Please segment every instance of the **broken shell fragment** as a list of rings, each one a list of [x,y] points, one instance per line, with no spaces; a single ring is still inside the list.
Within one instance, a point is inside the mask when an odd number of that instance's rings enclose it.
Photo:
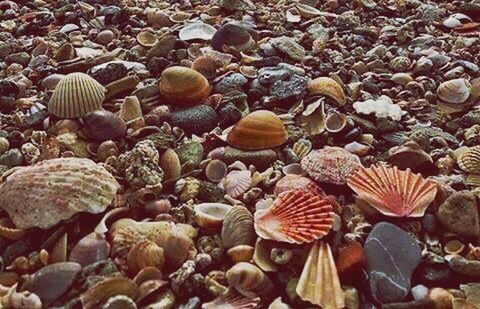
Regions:
[[[197,22],[186,26],[182,28],[179,32],[179,36],[180,40],[186,41],[193,40],[211,40],[215,34],[217,30],[212,26],[208,24],[201,22]]]
[[[338,133],[345,129],[348,123],[348,119],[347,119],[346,115],[345,115],[341,113],[333,113],[328,116],[325,121],[325,128],[328,132],[333,133]]]
[[[134,282],[130,279],[125,277],[113,277],[102,280],[98,283],[90,288],[85,292],[80,297],[84,309],[91,309],[98,308],[109,299],[114,296],[119,295],[123,295],[127,296],[132,299],[136,298],[139,292],[137,287]]]
[[[344,92],[342,88],[334,79],[327,77],[319,77],[312,80],[308,83],[308,90],[311,95],[324,95],[332,99],[340,106],[345,105],[346,101],[346,97]]]

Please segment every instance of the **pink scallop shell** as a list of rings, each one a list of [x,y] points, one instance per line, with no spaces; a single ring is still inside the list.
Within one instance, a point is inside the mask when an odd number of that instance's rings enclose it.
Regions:
[[[252,178],[250,170],[234,170],[229,173],[224,179],[221,183],[221,185],[227,194],[233,198],[238,198],[249,189],[252,185]]]

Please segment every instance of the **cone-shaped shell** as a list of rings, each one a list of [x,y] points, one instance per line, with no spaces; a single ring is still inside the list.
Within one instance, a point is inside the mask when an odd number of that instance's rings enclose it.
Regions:
[[[279,146],[286,142],[288,136],[284,125],[281,119],[277,115],[272,112],[264,110],[260,110],[251,113],[240,120],[229,133],[227,137],[227,140],[230,145],[237,148],[248,150],[258,150],[272,148]]]
[[[462,153],[459,157],[457,161],[458,164],[461,169],[467,172],[476,174],[480,174],[480,146],[475,146],[470,148],[469,148]]]
[[[231,248],[240,245],[253,245],[255,241],[256,236],[253,224],[253,216],[249,210],[245,207],[241,206],[233,206],[227,213],[223,222],[222,231],[221,235],[223,244],[225,248]]]
[[[333,223],[333,207],[330,201],[307,190],[296,189],[284,192],[279,195],[268,209],[255,211],[254,220],[254,226],[257,233],[261,238],[297,244],[311,242],[324,236],[330,231]]]
[[[322,149],[312,151],[302,159],[301,164],[302,168],[316,181],[329,183],[339,185],[345,184],[347,177],[357,169],[362,166],[359,157],[349,152],[342,148],[336,147],[326,147]]]
[[[211,87],[207,79],[200,73],[190,68],[178,66],[173,66],[163,71],[159,85],[160,92],[169,103],[177,105],[191,105],[199,103],[204,100],[209,96]]]
[[[245,297],[240,294],[233,289],[230,289],[227,293],[219,296],[212,301],[204,304],[202,306],[203,309],[252,309],[257,308],[260,302],[260,298],[253,298],[253,299]]]
[[[119,186],[114,177],[104,168],[89,159],[73,158],[59,158],[41,162],[32,166],[14,168],[3,175],[3,181],[0,185],[0,206],[6,211],[17,228],[24,228],[39,227],[44,229],[49,228],[61,221],[67,219],[80,212],[100,213],[111,203]]]
[[[226,277],[230,286],[233,287],[244,296],[250,298],[260,297],[267,296],[272,292],[274,287],[272,282],[261,269],[254,265],[250,263],[245,262],[241,262],[236,264],[226,272]]]
[[[455,104],[460,104],[465,102],[469,97],[471,93],[472,86],[469,81],[463,78],[458,78],[460,79],[455,79],[446,81],[439,85],[437,92],[438,97],[442,100],[448,103]]]
[[[94,79],[88,75],[83,73],[72,73],[65,76],[57,85],[49,102],[48,108],[51,113],[60,118],[72,118],[81,117],[91,111],[102,109],[102,104],[105,99],[106,92],[106,88],[104,87]]]
[[[302,300],[308,301],[325,309],[331,309],[344,308],[345,304],[345,296],[340,284],[340,282],[330,246],[326,242],[320,241],[316,241],[311,249],[296,288],[296,291]]]
[[[336,101],[338,105],[343,106],[346,102],[346,97],[344,92],[342,88],[334,79],[327,77],[319,77],[312,80],[308,84],[308,89],[310,94],[315,95],[324,95],[329,97]]]
[[[384,215],[398,217],[420,217],[424,215],[426,209],[434,199],[437,191],[436,183],[425,179],[419,174],[414,174],[408,169],[405,171],[400,170],[395,166],[391,168],[382,165],[378,167],[362,168],[349,178],[347,183],[358,195],[360,199],[368,203]]]

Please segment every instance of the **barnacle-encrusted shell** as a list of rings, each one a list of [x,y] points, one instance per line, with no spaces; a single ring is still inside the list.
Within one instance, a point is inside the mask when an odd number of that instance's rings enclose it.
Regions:
[[[458,78],[460,79],[455,79],[444,82],[440,84],[437,90],[437,94],[440,99],[448,103],[456,104],[460,104],[465,102],[469,97],[471,93],[472,86],[469,81],[463,78]]]
[[[476,174],[480,174],[480,146],[475,146],[470,148],[469,148],[462,153],[459,157],[457,161],[458,164],[461,169],[467,172]]]
[[[400,170],[395,166],[391,168],[382,165],[377,167],[363,168],[359,170],[349,178],[347,182],[350,187],[358,194],[360,199],[368,203],[384,215],[398,217],[420,217],[424,215],[426,209],[434,199],[437,191],[437,187],[435,183],[429,180],[424,179],[420,174],[414,174],[408,169],[405,171]]]
[[[254,217],[254,226],[257,233],[261,238],[291,243],[304,243],[311,242],[324,236],[328,233],[332,226],[333,222],[333,207],[330,200],[324,198],[309,191],[300,189],[285,191],[279,195],[268,209],[256,211]]]
[[[173,66],[163,71],[159,85],[160,92],[169,103],[180,105],[192,105],[200,102],[206,99],[210,93],[211,87],[207,79],[200,73],[190,68],[178,66]]]
[[[250,113],[239,121],[228,134],[227,140],[230,145],[241,149],[252,150],[258,150],[272,148],[279,146],[286,142],[288,137],[287,132],[282,121],[275,113],[265,110],[261,110]]]
[[[317,240],[311,249],[296,288],[297,293],[301,299],[329,309],[344,308],[345,304],[345,296],[341,287],[334,259],[330,247],[326,242]]]
[[[266,296],[273,291],[274,286],[272,282],[265,274],[261,269],[254,265],[246,262],[241,262],[236,264],[231,268],[227,271],[226,276],[229,284],[246,297],[251,298]]]
[[[241,206],[233,206],[227,213],[223,222],[222,231],[221,235],[223,244],[225,248],[231,248],[240,245],[251,245],[255,242],[256,236],[253,224],[253,216],[249,210],[245,207]]]
[[[324,95],[329,97],[336,101],[337,104],[341,106],[345,105],[346,101],[346,97],[344,92],[342,88],[334,79],[327,77],[319,77],[312,80],[308,83],[308,89],[310,94],[315,95]]]
[[[14,168],[2,176],[3,181],[0,185],[0,205],[9,215],[13,223],[19,228],[39,227],[44,229],[49,228],[61,221],[67,219],[80,212],[98,213],[103,211],[112,201],[119,186],[114,177],[105,169],[89,159],[73,158],[58,158],[38,163],[32,166]]]
[[[83,73],[72,73],[65,76],[57,85],[49,102],[48,108],[51,113],[58,117],[65,118],[70,118],[81,117],[91,111],[102,109],[102,104],[105,99],[106,88],[104,87],[94,79],[88,75]]]
[[[345,184],[348,176],[357,169],[362,166],[359,157],[349,152],[342,148],[336,147],[328,147],[328,146],[322,149],[312,151],[305,157],[301,161],[302,168],[308,173],[308,175],[317,181],[341,185]]]
[[[233,289],[230,289],[227,293],[219,296],[212,301],[202,305],[202,309],[252,309],[257,308],[257,306],[260,302],[260,298],[253,298],[253,299],[245,297],[237,292]]]

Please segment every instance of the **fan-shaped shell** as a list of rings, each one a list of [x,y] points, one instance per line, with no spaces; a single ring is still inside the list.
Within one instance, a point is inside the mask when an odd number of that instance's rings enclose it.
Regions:
[[[284,177],[277,182],[274,189],[274,194],[277,196],[283,192],[296,189],[302,189],[310,191],[315,194],[322,196],[326,196],[326,195],[322,188],[316,184],[316,182],[311,179],[300,175],[290,174]]]
[[[333,79],[328,77],[319,77],[312,80],[308,84],[308,90],[311,95],[324,95],[329,97],[333,99],[337,104],[341,106],[345,105],[346,101],[346,97],[342,87]]]
[[[476,174],[480,174],[480,146],[475,146],[469,148],[462,153],[459,157],[457,161],[458,164],[461,169],[467,172]]]
[[[345,184],[347,177],[357,169],[362,166],[359,157],[349,152],[342,148],[336,147],[328,147],[328,146],[322,149],[312,151],[302,159],[301,164],[302,167],[307,173],[311,177],[316,181],[329,183],[339,185]]]
[[[260,298],[253,298],[253,299],[245,297],[234,290],[235,289],[230,289],[227,293],[219,296],[212,301],[202,305],[202,309],[252,309],[257,308],[260,302]]]
[[[133,274],[137,274],[140,270],[148,266],[153,266],[161,269],[165,261],[164,251],[155,242],[145,239],[136,243],[130,250],[127,256],[127,262],[129,271]]]
[[[239,121],[228,134],[227,140],[230,145],[237,148],[248,150],[258,150],[272,148],[279,146],[286,142],[288,135],[284,125],[281,119],[277,115],[272,112],[264,110],[261,110],[250,113]]]
[[[236,170],[230,172],[223,180],[221,183],[221,186],[230,197],[236,198],[240,197],[244,193],[252,186],[252,178],[250,170],[244,170],[240,171]]]
[[[269,295],[273,290],[274,287],[272,281],[265,274],[261,269],[254,265],[246,262],[241,262],[236,264],[231,268],[227,271],[226,275],[229,285],[234,288],[244,296],[250,298],[260,297]]]
[[[49,228],[61,221],[67,219],[80,212],[98,213],[103,211],[113,200],[119,185],[113,176],[104,168],[89,159],[73,158],[59,158],[41,162],[31,166],[14,168],[3,175],[3,181],[0,185],[0,205],[9,215],[16,227],[24,229],[34,227]]]
[[[448,103],[456,104],[460,104],[465,102],[469,97],[471,93],[472,86],[469,81],[463,78],[458,78],[460,79],[455,79],[444,82],[440,84],[437,90],[437,94],[440,99]]]
[[[233,206],[227,213],[224,220],[221,235],[224,248],[231,248],[240,245],[253,245],[255,241],[256,237],[253,220],[253,216],[249,210],[245,207],[241,206]]]
[[[420,217],[424,215],[426,209],[435,197],[437,190],[436,184],[429,180],[424,179],[420,174],[414,174],[408,169],[405,171],[400,170],[395,166],[391,168],[382,165],[377,167],[363,168],[358,171],[348,179],[347,183],[358,195],[360,199],[368,203],[384,215],[398,217]]]
[[[94,79],[88,75],[83,73],[72,73],[65,76],[57,85],[49,102],[48,107],[49,111],[59,118],[72,118],[81,117],[91,111],[102,109],[102,104],[105,99],[106,93],[106,88],[104,87]]]
[[[328,233],[332,226],[333,222],[333,207],[330,201],[309,191],[298,189],[282,192],[268,209],[256,211],[254,217],[254,226],[257,233],[261,238],[297,244],[311,242],[324,236]]]
[[[195,213],[195,220],[200,227],[208,228],[219,227],[221,226],[228,212],[232,207],[232,206],[226,204],[218,203],[204,203],[195,205],[194,209]]]
[[[104,235],[97,233],[93,232],[82,238],[72,249],[69,257],[69,261],[76,262],[83,266],[86,266],[99,261],[107,259],[109,255],[110,251],[110,245],[106,240]]]
[[[160,92],[166,100],[172,104],[183,105],[192,105],[200,102],[206,99],[210,93],[211,87],[207,79],[200,73],[190,68],[178,66],[173,66],[163,71],[159,85]]]
[[[345,304],[345,296],[341,286],[334,259],[329,244],[323,241],[316,241],[311,249],[296,288],[296,291],[302,300],[308,301],[323,308],[333,309],[344,308]]]
[[[215,27],[205,23],[201,22],[197,22],[186,26],[182,28],[179,32],[179,36],[180,40],[186,41],[193,40],[211,40],[214,35],[216,31]]]

